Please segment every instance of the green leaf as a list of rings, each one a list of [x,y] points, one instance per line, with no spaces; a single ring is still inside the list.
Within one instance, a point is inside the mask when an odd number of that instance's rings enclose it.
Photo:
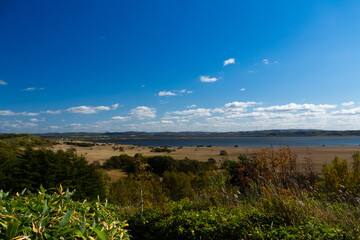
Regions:
[[[23,196],[25,193],[27,189],[28,188],[25,188],[21,191],[20,196]]]
[[[44,196],[46,191],[45,189],[44,189],[42,185],[40,185],[40,191]]]
[[[101,231],[97,228],[92,229],[96,232],[99,238],[99,239],[104,240],[109,240],[109,238],[105,231]]]
[[[20,224],[20,222],[13,219],[9,222],[6,232],[6,234],[5,235],[7,239],[11,239],[15,237],[18,233],[18,229]]]
[[[79,227],[79,231],[80,230],[82,234],[84,234],[86,229],[86,221],[84,220],[80,223]]]
[[[48,207],[47,200],[46,198],[43,208],[42,213],[42,215],[45,215],[47,211]]]
[[[67,211],[67,212],[60,222],[58,228],[61,228],[65,226],[69,223],[70,218],[73,212],[72,208],[71,210]]]
[[[75,235],[76,234],[83,239],[86,239],[82,232],[80,230],[76,229],[77,230],[74,230]]]

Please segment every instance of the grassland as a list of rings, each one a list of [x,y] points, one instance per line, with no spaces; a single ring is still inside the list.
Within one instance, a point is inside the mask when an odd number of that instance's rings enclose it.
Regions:
[[[61,143],[53,146],[54,150],[62,150],[75,149],[77,154],[85,157],[90,164],[95,161],[99,161],[101,164],[111,157],[116,155],[125,154],[132,156],[139,153],[145,156],[171,156],[175,159],[180,160],[186,158],[205,162],[210,158],[220,161],[226,158],[232,160],[236,160],[239,154],[255,153],[260,151],[263,147],[225,147],[221,146],[201,147],[181,147],[183,148],[174,147],[168,148],[174,151],[169,153],[163,152],[151,152],[151,148],[144,146],[122,145],[110,143],[104,144],[97,144],[92,147],[82,147],[74,145],[69,145],[64,142],[58,142]],[[298,166],[300,170],[304,167],[306,157],[310,158],[313,164],[313,170],[320,174],[322,166],[326,163],[330,163],[335,156],[349,160],[354,152],[360,151],[360,146],[312,146],[310,147],[289,147],[291,152],[295,154],[297,158]],[[116,180],[125,175],[124,173],[119,170],[111,170],[106,172],[112,180]],[[220,156],[219,154],[224,149],[228,155],[226,156]],[[122,146],[124,151],[115,150],[113,149]],[[274,147],[275,149],[281,147]]]

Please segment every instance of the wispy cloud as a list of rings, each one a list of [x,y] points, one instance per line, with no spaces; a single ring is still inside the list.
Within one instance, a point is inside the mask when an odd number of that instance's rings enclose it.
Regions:
[[[15,112],[8,110],[0,110],[0,116],[14,116],[18,115],[23,116],[35,116],[39,115],[39,113],[25,112]]]
[[[355,102],[351,101],[347,102],[342,103],[342,106],[351,106],[355,104]]]
[[[119,105],[120,104],[115,104],[110,107],[108,106],[80,106],[68,108],[66,111],[70,113],[88,114],[92,114],[104,111],[108,111],[116,109]]]
[[[157,94],[160,96],[176,96],[176,93],[175,93],[171,91],[161,91]]]
[[[200,79],[201,82],[216,82],[218,79],[214,77],[206,76],[201,76]]]
[[[181,90],[176,90],[166,91],[166,90],[164,91],[160,91],[158,94],[158,96],[183,96],[183,94],[190,94],[194,91],[183,89]]]
[[[8,83],[3,80],[0,80],[0,85],[7,85]]]
[[[322,104],[314,105],[316,104],[301,104],[289,103],[291,104],[282,105],[278,105],[267,107],[265,107],[255,108],[254,111],[263,112],[275,112],[292,111],[307,110],[317,112],[326,111],[324,110],[329,109],[336,108],[336,105]]]
[[[270,60],[268,59],[264,59],[263,58],[262,63],[266,65],[271,64],[277,64],[280,62],[278,61],[270,62]]]
[[[30,87],[22,90],[27,91],[32,91],[41,90],[45,90],[45,88],[41,87],[42,88]]]
[[[339,110],[341,111],[336,111],[332,112],[332,115],[359,115],[360,113],[360,107],[356,107],[358,108],[345,109]]]
[[[117,109],[119,106],[119,104],[117,103],[115,104],[114,104],[111,106],[113,110]]]
[[[59,114],[63,111],[59,110],[54,111],[52,110],[48,110],[46,111],[42,111],[39,113],[50,114]]]
[[[245,91],[246,89],[245,88],[241,88],[240,91]]]
[[[186,108],[195,108],[196,106],[197,105],[194,104],[186,106]]]
[[[30,120],[29,118],[29,121],[34,122],[44,122],[45,120],[45,118],[39,119],[35,118],[31,118]]]
[[[37,89],[34,87],[31,87],[24,89],[24,91],[35,91]]]
[[[126,121],[130,119],[129,117],[117,116],[115,116],[111,118],[111,120],[122,121]]]
[[[231,64],[235,64],[235,59],[234,58],[230,58],[230,59],[225,60],[223,66],[225,66]]]

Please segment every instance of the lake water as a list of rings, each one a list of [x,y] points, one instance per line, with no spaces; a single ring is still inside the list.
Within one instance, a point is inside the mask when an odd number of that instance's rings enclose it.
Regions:
[[[354,145],[360,145],[360,137],[357,136],[353,137],[242,137],[204,138],[195,138],[187,139],[183,138],[179,139],[126,139],[104,140],[100,140],[95,142],[100,142],[117,143],[129,145],[152,146],[167,146],[171,147],[184,146],[196,146],[201,145],[205,146],[209,145],[216,146],[261,146],[265,147],[272,146],[322,146],[322,145],[329,146]]]

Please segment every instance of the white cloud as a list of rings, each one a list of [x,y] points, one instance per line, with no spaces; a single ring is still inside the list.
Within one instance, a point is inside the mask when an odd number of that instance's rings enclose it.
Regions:
[[[114,104],[111,106],[113,110],[117,109],[119,106],[118,102],[117,104]]]
[[[139,119],[151,119],[156,117],[156,109],[147,107],[145,106],[139,106],[131,110],[129,114],[130,114],[132,118]]]
[[[71,113],[88,114],[92,114],[97,113],[103,111],[107,111],[116,109],[119,105],[117,104],[115,104],[110,107],[108,106],[95,106],[97,107],[89,106],[80,106],[68,108],[66,111]]]
[[[264,59],[263,58],[262,63],[266,65],[269,64],[269,59]]]
[[[37,89],[34,87],[30,87],[23,90],[27,91],[35,91]]]
[[[256,102],[235,102],[237,101],[229,103],[228,103],[224,105],[226,109],[230,109],[245,108],[255,105],[260,104]]]
[[[245,88],[241,88],[240,91],[245,91],[246,89]]]
[[[0,85],[7,85],[8,83],[2,80],[0,80]]]
[[[210,78],[210,76],[201,76],[200,78],[201,82],[216,82],[218,79],[214,77]]]
[[[360,114],[360,107],[356,107],[358,108],[345,109],[339,110],[341,111],[335,111],[331,113],[334,115],[356,115]]]
[[[2,110],[1,112],[0,110],[0,115],[3,116],[11,116],[15,115],[15,113],[9,110]]]
[[[176,93],[169,91],[161,91],[157,94],[160,96],[176,96]]]
[[[82,124],[78,123],[73,123],[69,125],[75,127],[82,126]]]
[[[0,116],[13,116],[17,115],[28,116],[36,116],[40,114],[38,113],[25,112],[21,112],[17,113],[9,110],[3,110],[1,111],[0,112]]]
[[[235,59],[234,58],[230,58],[230,59],[225,60],[223,66],[225,66],[231,64],[235,64]]]
[[[328,109],[336,108],[336,105],[322,104],[317,105],[313,104],[301,104],[289,103],[291,104],[283,105],[278,105],[267,107],[265,107],[255,108],[254,111],[273,112],[292,111],[306,110],[313,111],[324,111]]]
[[[194,109],[179,111],[167,112],[168,118],[171,118],[171,115],[180,115],[190,117],[202,117],[211,116],[211,109],[199,108],[198,109]]]
[[[52,110],[48,110],[46,111],[42,111],[39,113],[52,114],[59,114],[63,111],[59,110],[54,111]]]
[[[110,119],[112,120],[121,121],[125,121],[129,120],[129,117],[117,116],[115,116]]]
[[[46,120],[44,118],[40,119],[35,118],[31,118],[30,120],[29,118],[29,121],[34,122],[42,122]]]
[[[356,104],[352,101],[348,101],[350,102],[346,102],[342,103],[342,106],[350,106]]]
[[[186,108],[195,108],[196,106],[197,105],[194,104],[186,106]]]
[[[169,120],[163,120],[159,123],[166,124],[173,124],[173,121]]]

